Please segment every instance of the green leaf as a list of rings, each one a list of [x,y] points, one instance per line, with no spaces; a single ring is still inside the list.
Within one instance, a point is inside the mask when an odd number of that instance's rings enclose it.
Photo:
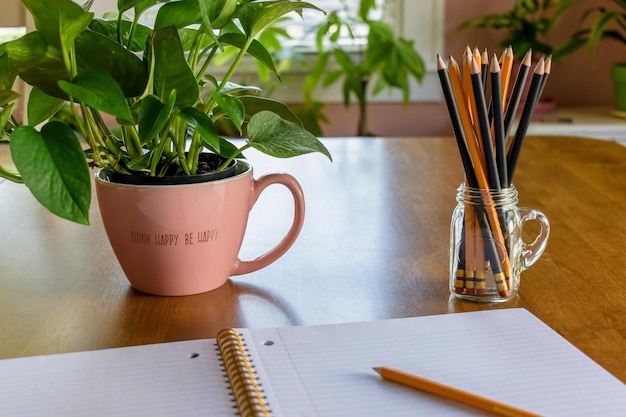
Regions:
[[[179,1],[173,1],[163,4],[158,10],[154,25],[154,29],[163,28],[169,26],[173,26],[178,29],[183,28],[195,23],[200,23],[202,19],[200,9],[198,4],[198,0],[181,0]]]
[[[254,38],[259,33],[266,27],[270,25],[283,16],[294,11],[299,11],[305,8],[323,11],[323,10],[312,4],[306,2],[292,1],[266,1],[257,3],[253,2],[244,3],[239,10],[239,19],[245,32],[250,38]]]
[[[265,110],[270,111],[278,115],[282,118],[296,124],[301,125],[301,122],[296,114],[284,103],[265,97],[245,95],[245,96],[238,97],[245,107],[245,115],[248,120],[253,116],[258,113]]]
[[[263,90],[260,87],[247,85],[242,85],[235,83],[231,82],[227,82],[222,88],[221,92],[224,94],[235,95],[239,95],[243,93],[259,93]]]
[[[237,5],[237,0],[200,0],[199,4],[203,20],[207,26],[211,28],[220,29],[230,22]]]
[[[221,94],[215,91],[211,91],[211,96],[219,106],[221,110],[225,112],[238,130],[241,135],[242,130],[241,128],[244,121],[245,115],[245,109],[244,105],[237,97],[230,95]]]
[[[93,108],[104,112],[124,121],[134,122],[133,116],[122,91],[115,81],[108,75],[98,70],[92,69],[81,72],[73,79],[71,83],[61,80],[59,83],[60,88],[75,99]]]
[[[23,4],[28,8],[32,15],[37,30],[46,41],[58,48],[62,48],[69,51],[78,35],[87,27],[93,18],[94,14],[86,11],[79,5],[71,0],[48,0],[44,2],[36,0],[22,0]]]
[[[285,120],[273,113],[268,111],[264,111],[258,113],[251,118],[248,127],[248,143],[254,148],[271,156],[282,158],[286,158],[305,154],[313,152],[320,152],[326,156],[332,161],[332,158],[329,152],[319,139],[310,133],[301,126]]]
[[[146,172],[150,172],[149,169],[151,161],[152,156],[151,152],[146,152],[140,156],[130,161],[126,165],[126,167],[131,170],[141,172],[141,171]]]
[[[168,122],[171,113],[173,109],[176,98],[176,92],[172,91],[171,95],[168,100],[168,104],[164,105],[159,99],[159,98],[153,95],[148,95],[142,99],[139,110],[138,132],[143,144],[155,138]]]
[[[219,149],[215,149],[208,146],[206,146],[213,150],[217,153],[225,157],[229,157],[233,155],[238,158],[245,158],[240,152],[238,148],[231,142],[221,137],[219,139]]]
[[[159,0],[140,0],[137,2],[133,1],[134,5],[133,7],[135,15],[136,16],[140,15],[144,12],[159,3]]]
[[[10,103],[10,104],[3,106],[2,107],[0,111],[0,133],[6,129],[14,108],[15,107],[15,103]]]
[[[3,90],[1,91],[0,92],[0,107],[2,107],[6,106],[10,103],[13,103],[16,99],[20,97],[20,94],[11,90]]]
[[[400,39],[395,44],[395,48],[402,64],[415,78],[417,81],[421,81],[425,73],[425,68],[423,60],[414,48],[412,41]]]
[[[57,85],[58,80],[69,80],[61,55],[60,50],[51,45],[47,44],[38,32],[30,32],[18,39],[7,44],[7,51],[13,66],[21,78],[29,84],[39,88],[48,94],[57,97],[66,98],[65,94]]]
[[[76,40],[76,58],[79,72],[88,69],[97,69],[111,76],[119,85],[126,97],[135,97],[142,94],[147,83],[148,75],[146,66],[137,56],[106,36],[92,31],[84,31]],[[39,88],[49,95],[60,98],[67,99],[67,94],[57,86],[59,80],[70,81],[59,49],[46,42],[38,32],[31,32],[18,39],[7,44],[7,51],[14,67],[22,79],[28,83]]]
[[[0,47],[0,91],[11,90],[14,84],[17,75],[11,66],[8,53],[6,51],[6,44],[2,44]],[[1,102],[0,106],[3,105]]]
[[[210,117],[205,113],[194,107],[189,107],[181,110],[178,115],[181,119],[185,120],[189,127],[196,131],[200,136],[205,144],[211,149],[218,153],[220,152],[220,143],[217,131]]]
[[[62,108],[65,103],[65,100],[53,97],[46,94],[41,90],[37,88],[33,88],[29,95],[27,106],[28,124],[31,126],[35,126],[45,121],[58,112]]]
[[[168,99],[172,90],[176,90],[177,94],[176,99],[176,106],[180,108],[193,106],[199,98],[199,87],[194,74],[187,63],[177,31],[174,27],[170,26],[164,28],[156,29],[153,34],[152,41],[152,52],[154,56],[154,92],[164,103]]]
[[[127,98],[139,96],[144,93],[148,78],[148,70],[145,64],[139,57],[116,42],[101,34],[91,31],[85,31],[76,39],[76,51],[78,68],[78,72],[89,69],[96,69],[109,75],[120,87],[124,94]],[[98,50],[98,54],[93,52]]]
[[[327,52],[322,52],[315,63],[311,72],[306,78],[304,87],[303,88],[303,93],[306,100],[309,101],[313,94],[315,88],[318,84],[320,79],[324,75],[330,54]]]
[[[17,127],[14,132],[10,143],[11,155],[16,166],[25,183],[38,201],[51,212],[63,218],[82,224],[89,224],[89,210],[91,199],[91,181],[89,169],[79,141],[74,132],[61,122],[54,121],[47,124],[38,133],[34,128],[26,126]]]
[[[147,41],[152,30],[146,26],[138,24],[135,26],[132,40],[129,44],[128,40],[131,28],[132,22],[123,19],[119,24],[121,29],[120,31],[123,44],[128,46],[131,51],[136,52],[143,52]],[[94,19],[90,24],[89,28],[93,31],[106,36],[112,40],[117,42],[118,34],[118,22],[99,19]]]
[[[145,0],[118,0],[117,2],[117,6],[120,14],[123,13],[141,3],[147,1]],[[156,5],[157,1],[158,0],[151,0],[150,2]]]

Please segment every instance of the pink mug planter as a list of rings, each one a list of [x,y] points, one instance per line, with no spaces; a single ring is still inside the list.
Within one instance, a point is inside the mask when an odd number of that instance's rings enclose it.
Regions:
[[[299,234],[303,224],[305,207],[302,189],[296,179],[287,174],[269,174],[254,180],[252,167],[246,162],[238,160],[234,176],[206,182],[178,185],[146,185],[122,184],[110,181],[106,170],[99,170],[96,175],[96,194],[106,233],[116,256],[128,280],[135,289],[148,294],[170,296],[190,295],[210,291],[226,283],[229,277],[259,270],[280,258],[291,246]],[[288,188],[294,199],[294,217],[292,225],[284,238],[277,246],[252,261],[242,261],[238,256],[245,232],[249,213],[263,190],[271,184],[281,184]]]

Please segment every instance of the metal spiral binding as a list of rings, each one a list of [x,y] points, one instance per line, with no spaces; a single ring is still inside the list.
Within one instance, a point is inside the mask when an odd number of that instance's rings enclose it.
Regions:
[[[226,329],[219,332],[217,336],[217,342],[222,358],[227,377],[238,408],[239,412],[242,417],[271,417],[271,412],[265,399],[262,388],[257,380],[253,365],[247,355],[245,345],[237,331],[233,329]]]

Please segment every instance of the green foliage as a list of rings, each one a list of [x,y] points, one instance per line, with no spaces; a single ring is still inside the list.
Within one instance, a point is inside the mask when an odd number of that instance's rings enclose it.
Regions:
[[[402,93],[404,105],[408,104],[410,95],[410,77],[421,83],[425,72],[424,63],[411,41],[398,37],[387,23],[369,18],[370,11],[376,6],[375,0],[361,0],[357,15],[353,15],[344,3],[344,8],[329,13],[326,18],[316,29],[316,42],[318,57],[305,80],[303,89],[305,104],[299,111],[310,113],[302,117],[316,121],[314,127],[319,129],[320,111],[320,103],[316,103],[313,97],[314,90],[320,86],[327,88],[341,81],[343,102],[347,108],[355,98],[358,104],[360,117],[357,130],[359,136],[367,135],[365,116],[365,109],[368,103],[368,92],[371,85],[370,81],[375,80],[371,93],[375,96],[386,89],[399,89]],[[340,34],[344,33],[353,39],[357,38],[352,29],[357,23],[366,24],[369,30],[366,45],[355,51],[346,50],[345,46],[338,43]]]
[[[515,0],[513,7],[505,12],[497,14],[491,14],[466,21],[460,25],[460,29],[473,28],[501,29],[505,34],[499,44],[504,48],[511,46],[517,59],[521,59],[529,49],[538,54],[551,55],[553,61],[557,62],[583,46],[584,42],[574,36],[555,46],[550,43],[550,36],[558,25],[564,12],[579,0]]]
[[[585,12],[585,17],[592,16],[596,16],[591,27],[580,31],[577,35],[586,41],[591,55],[593,53],[598,42],[604,39],[610,39],[626,46],[626,0],[611,0],[614,5],[614,9],[610,9],[605,7],[596,7],[589,9]]]
[[[284,0],[267,1],[253,0],[118,0],[118,9],[100,19],[71,0],[21,0],[33,16],[36,31],[0,46],[0,118],[1,140],[8,141],[17,172],[0,166],[0,177],[26,184],[38,200],[53,213],[79,223],[88,223],[91,197],[91,177],[88,167],[107,167],[124,174],[157,176],[166,174],[191,175],[196,173],[199,154],[207,149],[229,160],[242,156],[242,150],[253,147],[277,157],[288,157],[310,152],[320,152],[329,157],[329,153],[317,138],[305,130],[296,115],[284,104],[252,95],[256,92],[254,87],[236,85],[230,81],[244,55],[249,55],[271,73],[278,75],[272,55],[259,40],[264,29],[291,12],[299,12],[305,8],[320,10],[310,3]],[[21,123],[12,116],[17,94],[11,89],[17,76],[33,87],[28,100],[28,124]],[[229,120],[240,134],[249,133],[248,142],[239,149],[219,134],[215,123],[220,119]],[[224,76],[220,79],[206,71],[226,47],[235,52]],[[161,3],[153,29],[138,23],[140,15]],[[119,128],[114,130],[105,120],[117,120]],[[124,14],[132,10],[132,19]]]

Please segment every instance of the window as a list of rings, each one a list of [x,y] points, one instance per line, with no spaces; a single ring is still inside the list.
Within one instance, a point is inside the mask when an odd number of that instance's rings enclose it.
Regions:
[[[421,84],[411,80],[411,102],[441,102],[441,91],[436,69],[436,54],[442,52],[443,44],[443,20],[444,2],[440,0],[377,0],[379,8],[376,12],[396,29],[397,34],[406,39],[413,40],[414,44],[425,63],[427,72]],[[314,38],[305,36],[311,32],[310,28],[316,26],[316,19],[325,18],[311,10],[304,20],[299,18],[294,20],[290,33],[295,38],[293,42],[304,52],[310,52],[315,50],[313,46]],[[291,91],[301,91],[303,78],[302,70],[294,66],[286,89],[277,89],[272,93],[280,100],[289,102]],[[328,102],[341,102],[343,97],[338,83],[327,89],[318,91],[315,99]],[[369,102],[402,102],[401,93],[395,90],[391,90],[369,98]],[[335,10],[342,7],[338,0],[312,0],[314,4],[325,10]],[[359,43],[366,42],[367,32],[358,27],[353,27],[353,32],[361,34],[352,45],[357,51]],[[358,8],[359,0],[343,0],[353,11]],[[344,36],[345,42],[350,43],[349,36]],[[350,50],[350,46],[346,46],[346,50]],[[296,36],[302,34],[301,39]]]
[[[327,18],[324,14],[316,10],[307,9],[303,11],[303,17],[295,15],[283,25],[292,38],[287,42],[289,46],[296,48],[303,52],[311,52],[316,50],[315,45],[315,29]],[[337,11],[343,19],[357,14],[360,0],[313,0],[313,4],[326,12]],[[337,43],[349,51],[352,46],[356,49],[360,45],[367,43],[368,30],[365,25],[358,21],[351,25],[352,37],[347,33],[341,33]],[[382,19],[385,0],[376,0],[377,9],[371,11],[370,16],[373,19]]]
[[[436,71],[436,54],[442,51],[443,45],[443,20],[444,0],[377,0],[380,6],[379,14],[394,26],[403,38],[414,40],[416,48],[425,62],[427,69],[427,73],[421,84],[415,83],[411,85],[411,102],[426,102],[441,101],[441,95],[439,83]],[[306,39],[307,27],[315,24],[311,19],[323,18],[319,13],[312,12],[304,21],[298,17],[289,29],[296,42],[300,42],[300,46],[306,50],[308,42],[309,52],[312,40]],[[302,70],[297,70],[294,65],[294,72],[288,88],[275,90],[273,94],[280,100],[291,102],[298,101],[303,77]],[[359,0],[311,0],[312,3],[325,10],[334,10],[341,6],[341,1],[345,1],[349,7],[357,8]],[[98,16],[102,16],[104,12],[116,9],[117,0],[96,0],[91,10]],[[338,85],[336,89],[331,88],[319,92],[318,99],[329,102],[341,102],[341,94]],[[401,102],[400,92],[390,91],[370,98],[372,102]],[[363,37],[356,42],[364,42],[367,34],[361,33]],[[250,66],[250,73],[254,73],[254,67]],[[73,0],[81,4],[83,0]],[[360,28],[353,28],[358,33]]]

